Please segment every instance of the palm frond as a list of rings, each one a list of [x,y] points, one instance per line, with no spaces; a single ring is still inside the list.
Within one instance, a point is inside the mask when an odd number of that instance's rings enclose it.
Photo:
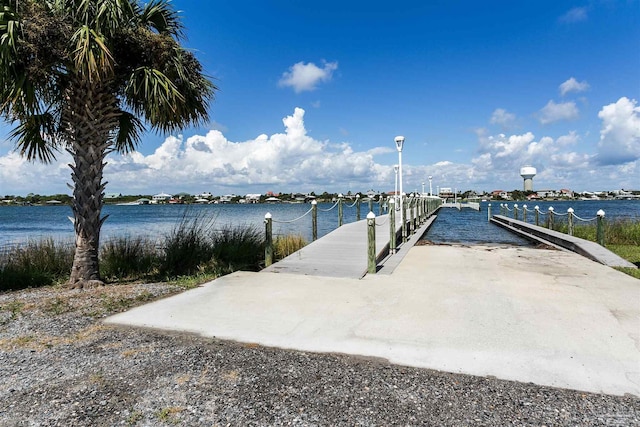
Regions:
[[[165,116],[167,111],[170,115],[175,113],[175,106],[184,101],[184,99],[173,82],[164,74],[159,70],[148,67],[140,67],[133,74],[126,87],[125,91],[129,105],[135,113],[145,114],[153,126],[160,118]]]
[[[38,160],[44,163],[51,163],[55,158],[55,151],[58,151],[58,145],[55,140],[56,130],[56,121],[53,114],[48,112],[41,114],[33,114],[22,120],[20,124],[11,132],[10,137],[17,140],[17,146],[21,155],[27,158],[28,161]]]
[[[119,117],[119,123],[114,150],[123,154],[127,154],[135,150],[145,129],[143,122],[134,115],[126,111],[122,111]]]
[[[167,0],[153,0],[146,4],[142,11],[140,19],[142,25],[151,27],[161,34],[169,34],[176,38],[182,38],[184,34],[184,30],[180,20],[179,13],[173,9]]]
[[[14,8],[4,2],[5,3],[0,10],[0,60],[5,67],[14,57],[17,53],[16,47],[21,25],[20,24],[19,18]]]
[[[128,0],[111,0],[99,2],[97,6],[95,21],[95,29],[103,34],[108,34],[110,38],[114,36],[119,29],[130,24],[135,16],[139,15],[139,8],[137,2]]]
[[[79,27],[73,35],[71,41],[74,46],[75,44],[74,57],[75,68],[81,75],[85,75],[90,81],[94,79],[100,80],[103,76],[110,75],[113,71],[113,58],[110,51],[105,42],[103,36],[87,25],[84,25]]]

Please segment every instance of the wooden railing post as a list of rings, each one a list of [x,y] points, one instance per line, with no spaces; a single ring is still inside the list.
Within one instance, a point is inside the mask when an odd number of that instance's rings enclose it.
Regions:
[[[272,215],[268,212],[265,216],[265,267],[270,266],[273,262],[273,254],[274,250],[273,246],[272,227]]]
[[[361,218],[361,205],[360,196],[358,193],[356,196],[356,219],[358,222]]]
[[[402,203],[401,206],[401,210],[402,232],[402,242],[405,243],[407,242],[407,203]],[[403,197],[402,193],[401,195],[401,199]]]
[[[397,236],[396,232],[395,211],[395,202],[394,198],[389,198],[389,210],[390,232],[390,242],[389,246],[391,255],[396,253],[396,240]]]
[[[518,205],[516,204],[513,205],[514,212],[513,216],[515,220],[518,220]]]
[[[597,243],[601,245],[601,246],[605,246],[604,225],[604,221],[605,213],[602,209],[597,212],[597,222],[596,239]]]
[[[375,220],[376,216],[371,210],[367,215],[368,243],[368,274],[375,274],[377,269],[376,257],[375,236]]]
[[[526,222],[527,220],[527,206],[525,203],[523,206],[523,221]]]
[[[547,228],[551,230],[554,228],[554,208],[549,206],[548,211]]]
[[[314,200],[311,202],[312,208],[312,239],[313,241],[317,240],[318,236],[318,232],[317,228],[318,224],[317,219],[317,202],[318,201]]]
[[[342,226],[343,224],[343,196],[344,195],[340,194],[338,196],[338,227]]]
[[[414,208],[413,203],[414,205],[414,198],[410,197],[407,204],[409,209],[409,225],[408,230],[407,232],[409,236],[413,234],[415,230],[414,219]]]
[[[535,213],[535,225],[538,226],[539,226],[539,206],[536,205],[534,209]]]
[[[488,203],[487,210],[487,216],[489,222],[491,218],[491,203]]]
[[[568,223],[568,234],[571,236],[573,236],[573,225],[574,227],[573,218],[574,209],[570,207],[567,211],[568,217],[567,219]]]

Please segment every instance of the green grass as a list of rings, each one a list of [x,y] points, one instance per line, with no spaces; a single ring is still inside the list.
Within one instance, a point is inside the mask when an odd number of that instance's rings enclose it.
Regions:
[[[264,260],[264,246],[265,248],[263,233],[255,227],[251,226],[234,227],[228,226],[222,229],[217,231],[212,234],[213,251],[213,258],[217,266],[223,274],[234,271],[240,270],[259,271]]]
[[[213,253],[213,246],[210,238],[213,227],[213,221],[202,216],[189,216],[186,211],[182,219],[165,238],[162,247],[162,254],[160,258],[160,274],[167,277],[176,277],[186,275],[191,275],[212,269]]]
[[[119,281],[143,279],[152,275],[157,271],[159,260],[158,253],[153,242],[141,237],[134,237],[124,236],[110,240],[103,245],[100,252],[100,272],[102,277],[108,281]]]
[[[0,253],[0,291],[12,290],[49,285],[58,282],[63,281],[68,278],[72,265],[74,248],[72,243],[57,242],[50,238],[39,240],[31,240],[8,251]]]
[[[626,220],[610,221],[605,220],[604,227],[604,233],[605,247],[609,250],[639,267],[639,269],[629,268],[616,268],[616,269],[636,278],[640,279],[640,220],[636,220],[624,219]],[[596,224],[591,224],[585,225],[579,224],[574,227],[573,236],[587,240],[596,241]],[[553,228],[557,230],[565,233],[569,230],[566,223],[562,223]]]
[[[276,260],[280,260],[288,256],[302,248],[308,244],[302,235],[285,235],[283,236],[277,236],[274,242],[274,255]]]

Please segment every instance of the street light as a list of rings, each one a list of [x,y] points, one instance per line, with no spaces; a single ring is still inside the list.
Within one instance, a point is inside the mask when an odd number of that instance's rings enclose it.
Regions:
[[[399,167],[398,165],[394,165],[395,177],[395,184],[394,199],[396,200],[396,204],[397,206],[398,194],[398,175]]]
[[[429,196],[430,196],[434,195],[432,193],[432,176],[430,176],[428,177],[429,181]]]
[[[402,172],[402,153],[403,145],[405,140],[404,136],[395,136],[395,142],[398,153],[399,160],[398,164],[399,170],[399,185],[400,197],[399,201],[400,211],[403,212],[403,195]]]

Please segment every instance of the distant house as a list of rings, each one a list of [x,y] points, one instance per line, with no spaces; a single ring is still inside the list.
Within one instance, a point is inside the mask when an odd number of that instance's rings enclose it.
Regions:
[[[565,198],[573,198],[574,196],[574,192],[568,189],[561,189],[560,192],[560,197]]]
[[[246,194],[244,199],[246,203],[257,203],[260,201],[261,195],[262,194]]]
[[[197,194],[195,197],[199,199],[210,199],[213,197],[212,193],[208,192],[202,192],[204,193]]]
[[[439,190],[439,197],[445,199],[450,198],[454,198],[454,192],[452,188],[446,187],[441,187]]]
[[[559,197],[559,193],[557,191],[553,190],[538,190],[537,193],[538,197],[543,198],[541,199],[555,198]]]
[[[161,203],[167,203],[172,197],[172,195],[164,193],[160,193],[153,196],[152,197],[152,203],[156,204]]]
[[[103,197],[106,199],[116,199],[122,197],[122,194],[120,193],[108,193]]]
[[[232,195],[224,195],[220,196],[219,202],[222,203],[231,203],[232,201],[236,196],[235,194],[230,194]]]
[[[510,199],[510,193],[504,190],[495,190],[491,192],[491,197],[493,198],[497,198],[499,197],[503,199]]]

